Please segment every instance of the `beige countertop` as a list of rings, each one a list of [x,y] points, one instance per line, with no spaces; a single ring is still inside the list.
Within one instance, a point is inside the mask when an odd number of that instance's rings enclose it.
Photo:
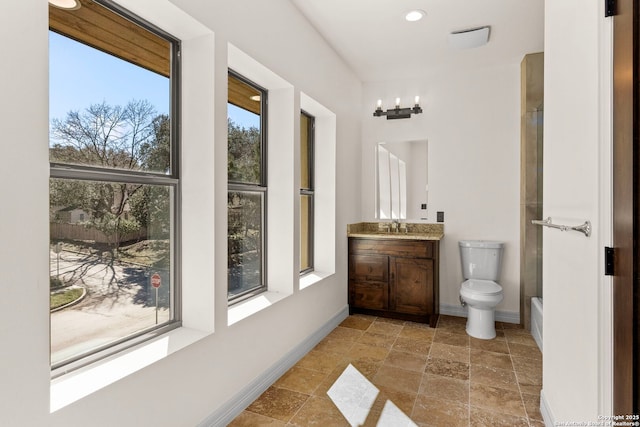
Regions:
[[[353,237],[383,239],[431,240],[441,240],[444,236],[444,224],[408,223],[399,223],[403,226],[400,231],[386,231],[391,222],[363,222],[347,225],[347,237]],[[406,226],[406,232],[404,229]]]

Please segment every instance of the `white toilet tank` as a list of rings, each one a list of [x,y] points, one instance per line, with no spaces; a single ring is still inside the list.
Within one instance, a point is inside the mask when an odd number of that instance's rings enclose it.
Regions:
[[[502,261],[503,243],[501,242],[480,240],[476,241],[468,240],[463,241],[459,241],[459,245],[461,258],[462,271],[464,279],[475,279],[496,281],[499,277]]]

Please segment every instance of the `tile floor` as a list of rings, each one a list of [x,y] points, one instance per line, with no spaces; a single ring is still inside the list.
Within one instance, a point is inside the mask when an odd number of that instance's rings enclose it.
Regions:
[[[230,426],[317,426],[326,427],[351,425],[326,394],[350,363],[379,390],[362,426],[376,426],[387,401],[391,401],[418,426],[489,426],[493,427],[544,426],[539,409],[539,398],[542,381],[542,356],[529,332],[516,325],[497,323],[497,337],[492,340],[480,340],[469,337],[465,332],[465,318],[441,316],[436,329],[426,325],[362,315],[351,315],[343,322],[234,420]]]

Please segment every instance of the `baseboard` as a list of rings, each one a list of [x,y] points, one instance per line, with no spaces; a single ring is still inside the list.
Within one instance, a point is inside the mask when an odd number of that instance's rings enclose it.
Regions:
[[[440,304],[440,314],[461,317],[467,317],[467,309],[458,304],[454,305],[444,304]],[[508,323],[520,324],[520,317],[519,312],[515,312],[505,311],[496,310],[495,315],[496,322],[497,321]]]
[[[257,378],[246,386],[238,393],[200,423],[197,427],[211,427],[226,426],[288,370],[293,366],[306,354],[312,349],[344,320],[348,317],[348,306],[345,306],[324,325],[289,352]]]
[[[556,424],[555,418],[553,415],[549,406],[543,390],[541,390],[540,397],[540,411],[544,420],[545,426],[555,426]]]

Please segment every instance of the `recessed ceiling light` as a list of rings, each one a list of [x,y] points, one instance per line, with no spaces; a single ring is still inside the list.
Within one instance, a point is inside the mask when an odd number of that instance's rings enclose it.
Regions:
[[[49,0],[49,4],[58,8],[69,10],[76,10],[80,8],[81,4],[79,0]]]
[[[412,22],[418,21],[423,18],[426,14],[423,10],[421,10],[415,9],[417,10],[408,11],[410,12],[406,13],[405,18],[407,21]]]

